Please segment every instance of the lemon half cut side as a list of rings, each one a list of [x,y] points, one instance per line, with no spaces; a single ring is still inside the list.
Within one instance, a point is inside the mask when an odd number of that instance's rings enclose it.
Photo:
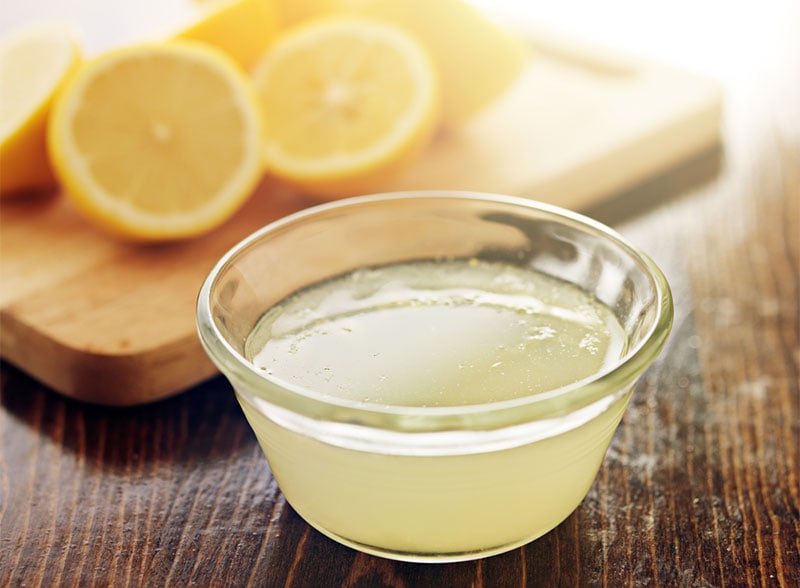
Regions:
[[[49,127],[48,143],[53,163],[69,197],[84,214],[100,226],[121,237],[149,241],[182,239],[205,233],[230,217],[250,195],[263,171],[260,154],[261,118],[254,90],[242,68],[220,50],[196,42],[174,41],[166,43],[137,45],[105,53],[84,66],[67,85],[54,104]]]
[[[426,51],[410,35],[395,27],[372,20],[341,17],[317,19],[293,29],[276,40],[264,58],[253,70],[253,78],[260,97],[265,123],[264,157],[269,171],[298,186],[310,194],[330,199],[375,190],[417,156],[430,140],[439,120],[439,85],[434,67]]]

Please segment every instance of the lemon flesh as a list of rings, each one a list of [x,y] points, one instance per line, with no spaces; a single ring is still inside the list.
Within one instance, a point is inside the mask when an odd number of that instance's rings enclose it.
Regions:
[[[253,77],[259,92],[265,120],[265,158],[268,169],[274,174],[296,184],[310,194],[333,198],[377,189],[423,149],[438,124],[439,104],[438,82],[433,65],[424,49],[409,35],[397,28],[371,20],[334,17],[316,20],[292,30],[277,40],[254,70]]]
[[[260,115],[253,90],[244,72],[222,52],[199,43],[173,42],[131,47],[104,54],[81,69],[55,102],[49,130],[49,147],[58,175],[76,206],[100,226],[122,237],[145,240],[170,240],[199,235],[221,224],[243,204],[260,178]]]

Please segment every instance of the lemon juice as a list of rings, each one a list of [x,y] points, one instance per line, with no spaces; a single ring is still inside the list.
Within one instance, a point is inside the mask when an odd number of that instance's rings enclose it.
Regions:
[[[611,310],[580,288],[530,269],[473,260],[407,262],[357,270],[302,289],[265,312],[245,342],[245,357],[270,380],[337,404],[394,414],[459,412],[468,415],[490,408],[555,396],[553,391],[587,379],[617,363],[626,350],[627,335]],[[336,427],[288,412],[257,397],[238,397],[288,501],[308,522],[331,537],[363,550],[401,559],[450,561],[505,551],[546,533],[571,513],[588,492],[631,393],[626,389],[586,404],[579,410],[556,411],[531,424],[503,429],[416,431],[395,430],[375,437],[374,429],[347,422]],[[353,429],[341,435],[340,427]]]

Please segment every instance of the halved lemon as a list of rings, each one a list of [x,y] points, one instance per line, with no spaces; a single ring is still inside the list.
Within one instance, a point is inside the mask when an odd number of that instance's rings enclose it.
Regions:
[[[174,38],[202,41],[222,49],[245,68],[249,69],[262,55],[269,44],[277,34],[280,27],[278,9],[273,0],[207,0],[199,4],[200,13],[194,21],[176,34]]]
[[[46,149],[46,124],[53,98],[58,89],[76,68],[82,58],[75,35],[70,28],[57,24],[49,24],[24,29],[3,40],[0,46],[0,134],[0,197],[20,193],[24,190],[48,186],[55,183]]]
[[[138,45],[105,53],[81,68],[57,97],[50,119],[48,145],[55,168],[69,196],[83,213],[97,224],[119,236],[140,240],[171,240],[199,235],[221,224],[243,204],[259,180],[263,169],[260,154],[261,122],[256,95],[246,75],[236,63],[223,52],[200,43],[177,41],[165,43]]]
[[[377,190],[425,147],[438,124],[439,104],[439,87],[434,67],[424,49],[409,35],[396,27],[370,20],[332,17],[314,20],[292,29],[276,40],[264,58],[253,70],[253,78],[259,93],[265,121],[265,161],[270,172],[298,186],[309,194],[329,199]]]

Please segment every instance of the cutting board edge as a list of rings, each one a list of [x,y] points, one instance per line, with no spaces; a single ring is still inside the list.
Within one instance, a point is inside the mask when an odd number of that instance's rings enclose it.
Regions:
[[[682,122],[676,129],[674,120],[666,121],[647,138],[625,145],[621,150],[605,154],[604,158],[596,159],[577,170],[573,168],[570,173],[556,174],[539,180],[535,188],[520,186],[517,192],[529,198],[555,204],[564,208],[580,211],[591,207],[607,199],[610,195],[634,188],[650,178],[722,145],[723,133],[723,101],[721,92],[709,94],[702,110],[697,110],[688,118],[677,118]],[[663,148],[664,143],[670,143],[671,147],[666,153],[662,151],[658,154],[643,155],[642,144],[652,143],[654,136]],[[639,161],[636,174],[622,164],[628,155],[635,152]],[[591,170],[595,169],[620,169],[616,174],[606,174],[601,178]],[[597,177],[601,184],[585,182],[585,176]],[[580,178],[581,185],[576,185],[576,178]]]
[[[123,407],[150,403],[178,394],[220,373],[204,352],[196,334],[186,335],[161,346],[138,350],[130,353],[111,353],[78,348],[56,339],[21,321],[9,311],[0,309],[0,326],[3,336],[0,357],[49,387],[72,399],[92,404]]]

